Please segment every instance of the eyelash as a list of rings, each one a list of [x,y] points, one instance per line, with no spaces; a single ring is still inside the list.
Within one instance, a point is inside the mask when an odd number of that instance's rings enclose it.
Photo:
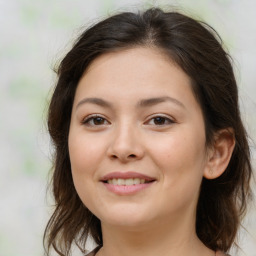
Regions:
[[[107,121],[108,125],[109,123],[106,118],[105,118],[100,115],[90,115],[88,116],[87,117],[83,119],[81,123],[84,125],[91,126],[98,126],[105,125],[105,121]],[[103,120],[104,124],[97,124],[93,123],[95,124],[89,123],[92,122],[90,121],[95,122],[97,118],[100,118],[102,122]]]
[[[156,126],[163,126],[170,125],[175,123],[175,121],[169,117],[167,117],[163,115],[157,115],[148,119],[144,124],[146,124]],[[81,123],[84,125],[89,126],[99,126],[106,125],[106,121],[108,125],[111,122],[108,122],[106,118],[105,118],[100,115],[90,115],[83,119]],[[96,124],[95,121],[98,119],[96,118],[100,119],[100,123]],[[156,121],[158,118],[158,122],[160,122],[160,123],[156,123]],[[151,121],[155,122],[152,124],[150,124]],[[94,123],[91,123],[92,122]],[[165,123],[162,123],[163,122]]]
[[[151,120],[152,121],[155,123],[151,124],[157,126],[162,126],[174,124],[175,122],[174,120],[169,117],[167,117],[163,115],[157,115],[152,117],[147,121],[145,122],[148,124],[149,124]],[[161,119],[158,121],[164,121],[164,124],[156,124],[154,121],[156,121],[156,119]],[[166,122],[167,120],[167,124]]]

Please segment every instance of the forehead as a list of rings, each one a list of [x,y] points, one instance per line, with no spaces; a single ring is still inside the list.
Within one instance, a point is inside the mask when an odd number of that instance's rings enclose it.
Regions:
[[[169,53],[168,53],[163,49],[158,48],[153,46],[151,47],[138,46],[136,47],[122,49],[118,49],[110,52],[104,53],[98,56],[93,60],[90,63],[86,69],[83,75],[83,76],[89,72],[97,66],[112,62],[112,66],[114,64],[113,60],[115,59],[119,67],[121,63],[129,64],[129,60],[133,60],[133,65],[141,65],[145,67],[151,63],[151,61],[157,63],[157,64],[162,63],[169,63],[170,65],[174,65],[178,69],[180,69],[179,65],[173,60]]]
[[[82,103],[93,103],[95,107],[95,99],[98,101],[96,105],[106,108],[107,105],[114,109],[116,113],[129,113],[129,115],[134,115],[140,106],[153,106],[156,104],[140,104],[143,102],[150,102],[161,99],[162,102],[168,102],[171,111],[177,111],[183,115],[202,123],[203,118],[201,106],[199,104],[193,93],[191,79],[183,70],[168,57],[164,56],[162,52],[149,48],[134,48],[132,49],[104,54],[100,56],[93,61],[80,80],[77,89],[74,102],[74,110]],[[171,101],[162,100],[167,98],[172,99]],[[104,104],[97,104],[100,102],[104,102]],[[175,101],[180,103],[174,105]]]
[[[86,86],[88,90],[91,86],[95,90],[103,84],[105,88],[109,87],[117,89],[122,87],[136,85],[138,89],[143,88],[147,88],[147,91],[155,89],[156,84],[159,90],[163,89],[168,84],[174,87],[175,82],[179,87],[179,84],[185,85],[183,89],[191,91],[191,80],[187,74],[165,53],[155,48],[148,48],[139,47],[135,48],[117,51],[103,54],[95,59],[91,63],[84,73],[79,82],[77,87]]]
[[[202,110],[192,88],[192,82],[189,76],[164,52],[155,48],[149,48],[137,47],[103,54],[95,59],[91,63],[84,73],[79,82],[77,87],[74,102],[76,106],[83,98],[92,97],[102,98],[108,101],[112,101],[119,108],[127,102],[134,105],[143,99],[167,96],[176,99],[188,108],[195,107],[200,113]]]

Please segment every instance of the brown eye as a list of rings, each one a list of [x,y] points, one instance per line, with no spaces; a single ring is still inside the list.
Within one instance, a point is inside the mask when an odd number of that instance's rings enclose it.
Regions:
[[[147,124],[152,125],[159,126],[170,125],[176,122],[173,121],[173,120],[167,117],[163,116],[156,116],[152,118],[147,122]]]
[[[162,125],[166,123],[166,118],[162,117],[157,117],[153,119],[154,124],[157,125]]]
[[[82,121],[82,124],[89,126],[99,126],[109,124],[109,122],[104,118],[100,116],[89,116],[89,117]]]
[[[92,118],[93,124],[96,125],[100,125],[104,124],[104,120],[105,122],[104,118],[100,117],[94,117],[96,118]]]

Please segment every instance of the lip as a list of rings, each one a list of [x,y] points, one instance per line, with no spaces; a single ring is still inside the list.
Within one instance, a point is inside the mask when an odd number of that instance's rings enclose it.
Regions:
[[[102,177],[102,178],[99,180],[103,182],[112,179],[119,179],[117,178],[124,179],[137,178],[141,179],[145,179],[145,181],[155,181],[156,179],[156,178],[148,176],[147,175],[135,172],[112,172]]]
[[[100,180],[106,189],[111,192],[118,195],[132,195],[137,193],[150,187],[155,183],[156,179],[152,177],[140,173],[134,172],[112,172],[102,177]],[[135,179],[136,178],[143,179],[148,183],[140,184],[136,184],[128,186],[124,185],[116,185],[107,183],[106,181],[112,179],[119,179],[117,178],[124,179],[131,179],[131,178]]]

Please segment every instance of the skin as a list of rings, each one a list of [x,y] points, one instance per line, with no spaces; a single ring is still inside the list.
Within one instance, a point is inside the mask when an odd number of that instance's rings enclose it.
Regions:
[[[104,246],[97,254],[102,256],[129,255],[160,255],[164,256],[195,255],[214,256],[214,252],[203,245],[196,235],[195,229],[196,207],[200,186],[203,176],[210,178],[216,178],[224,171],[230,157],[234,143],[227,132],[220,132],[216,140],[215,146],[211,148],[206,148],[204,120],[201,109],[193,94],[189,77],[176,65],[155,49],[143,48],[134,48],[117,52],[105,54],[94,60],[79,82],[75,96],[71,119],[69,138],[69,151],[73,178],[76,189],[83,203],[101,220]],[[105,175],[112,172],[125,172],[132,171],[147,175],[154,178],[155,182],[147,188],[130,195],[118,195],[108,190],[100,180]],[[171,97],[160,102],[153,102],[146,104],[140,104],[144,100],[163,97]],[[99,100],[88,100],[88,98],[96,98],[107,102],[109,106],[101,105]]]

